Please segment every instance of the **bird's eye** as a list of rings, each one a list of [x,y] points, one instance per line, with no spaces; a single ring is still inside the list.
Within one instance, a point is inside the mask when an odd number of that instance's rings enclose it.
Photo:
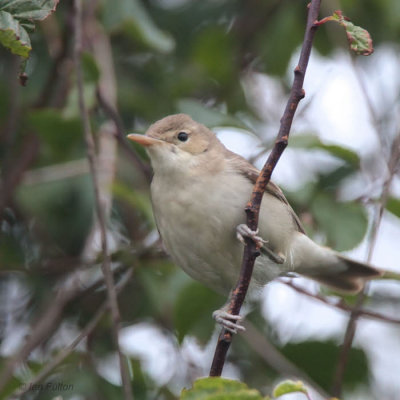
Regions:
[[[187,141],[188,137],[188,133],[184,132],[179,132],[177,137],[178,139],[179,140],[183,142]]]

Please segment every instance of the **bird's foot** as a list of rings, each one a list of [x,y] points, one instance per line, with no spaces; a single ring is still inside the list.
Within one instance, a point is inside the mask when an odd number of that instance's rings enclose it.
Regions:
[[[230,332],[235,334],[239,331],[245,331],[245,327],[244,326],[240,324],[243,319],[243,317],[239,315],[235,315],[231,314],[225,310],[224,309],[220,309],[213,312],[213,317],[216,321],[217,323],[221,324],[224,328]]]
[[[285,256],[281,253],[276,253],[271,249],[267,245],[268,242],[258,235],[259,230],[254,231],[249,228],[246,224],[241,224],[236,227],[237,236],[238,240],[243,244],[245,244],[244,237],[248,237],[252,239],[256,244],[257,249],[260,249],[261,253],[267,256],[274,262],[278,264],[283,264],[286,260]]]
[[[244,224],[239,224],[236,229],[236,235],[238,240],[245,246],[245,242],[244,238],[246,237],[250,238],[255,242],[257,249],[258,249],[262,248],[265,243],[268,243],[262,237],[258,236],[259,230],[254,231],[249,228],[248,225]]]

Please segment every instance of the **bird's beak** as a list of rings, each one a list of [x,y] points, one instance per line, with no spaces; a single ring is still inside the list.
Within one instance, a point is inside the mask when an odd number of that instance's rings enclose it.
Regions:
[[[144,135],[136,134],[128,134],[127,137],[128,139],[140,144],[146,147],[151,146],[155,144],[160,144],[164,141],[154,138]]]

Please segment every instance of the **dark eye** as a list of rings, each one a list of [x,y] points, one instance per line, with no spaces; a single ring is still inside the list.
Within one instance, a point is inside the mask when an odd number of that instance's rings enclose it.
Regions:
[[[188,134],[185,132],[179,132],[177,137],[178,139],[179,140],[183,142],[187,141],[188,137]]]

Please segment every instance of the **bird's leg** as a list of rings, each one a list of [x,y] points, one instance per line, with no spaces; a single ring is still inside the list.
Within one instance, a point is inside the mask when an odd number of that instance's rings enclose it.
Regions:
[[[241,320],[242,322],[243,317],[239,315],[234,315],[229,312],[229,303],[226,303],[221,309],[214,311],[212,315],[216,322],[223,326],[227,330],[235,334],[239,331],[245,331],[245,327],[241,325]]]
[[[286,259],[284,255],[281,253],[276,254],[276,253],[271,250],[267,245],[264,245],[260,250],[262,254],[266,255],[267,256],[274,262],[278,264],[282,264],[284,263]]]
[[[279,253],[277,254],[270,248],[269,248],[267,244],[268,242],[258,235],[259,229],[255,231],[251,230],[246,224],[241,224],[236,227],[237,236],[238,240],[243,244],[245,244],[244,237],[248,237],[252,239],[256,244],[257,249],[260,249],[261,253],[267,256],[274,262],[278,264],[283,264],[285,261],[285,256]]]

